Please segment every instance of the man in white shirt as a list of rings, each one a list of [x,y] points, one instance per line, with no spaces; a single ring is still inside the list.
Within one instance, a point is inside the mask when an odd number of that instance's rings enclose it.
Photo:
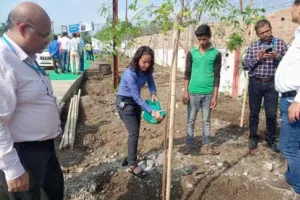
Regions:
[[[65,72],[70,72],[70,55],[69,48],[70,38],[69,40],[68,35],[65,31],[63,34],[63,38],[62,36],[59,41],[61,44],[62,53],[61,57],[62,67]]]
[[[42,52],[49,42],[49,36],[51,32],[51,21],[48,15],[41,7],[34,3],[28,2],[23,2],[15,7],[10,13],[8,17],[8,31],[0,40],[0,152],[0,170],[4,171],[6,180],[3,184],[7,184],[8,188],[8,195],[11,200],[40,200],[41,193],[40,192],[42,187],[50,200],[63,200],[64,181],[62,172],[55,153],[54,140],[61,132],[61,125],[59,111],[56,98],[53,93],[51,82],[45,71],[37,65],[35,54]]]
[[[69,44],[70,60],[71,71],[73,74],[78,73],[76,74],[80,74],[80,40],[77,39],[77,34],[75,33],[72,34],[72,39],[71,39]],[[76,67],[75,69],[74,61],[74,59],[76,63]]]
[[[299,25],[295,33],[295,39],[280,63],[276,72],[275,79],[275,87],[277,91],[281,93],[280,112],[281,110],[281,129],[279,141],[280,152],[283,154],[287,161],[288,167],[285,175],[285,179],[276,182],[272,181],[266,181],[267,185],[274,189],[283,190],[292,190],[293,188],[294,194],[291,200],[300,200],[300,77],[299,79],[300,71],[300,27]],[[293,22],[300,25],[300,5],[300,0],[295,0],[291,12]]]
[[[80,32],[78,32],[77,35],[77,40],[79,41],[80,45],[80,53],[79,51],[80,57],[80,71],[83,72],[84,70],[84,47],[85,45],[83,40],[80,35]]]

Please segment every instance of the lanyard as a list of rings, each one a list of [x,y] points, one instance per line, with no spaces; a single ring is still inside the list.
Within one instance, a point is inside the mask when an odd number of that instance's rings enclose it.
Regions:
[[[41,68],[40,67],[36,62],[35,60],[35,64],[36,66],[30,64],[26,61],[23,61],[24,63],[32,69],[36,71],[36,72],[45,76],[47,75],[45,71]],[[2,40],[6,43],[13,52],[18,56],[18,55],[16,51],[13,47],[11,43],[3,36],[2,35]]]
[[[267,49],[272,47],[276,48],[277,41],[278,40],[273,37],[271,41],[271,45],[268,45],[264,43],[261,41],[260,44]]]

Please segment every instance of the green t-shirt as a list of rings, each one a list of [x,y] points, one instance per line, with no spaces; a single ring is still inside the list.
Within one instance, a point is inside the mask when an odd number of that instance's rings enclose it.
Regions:
[[[86,44],[85,49],[87,51],[91,51],[91,45],[90,44]]]
[[[190,52],[192,56],[192,63],[191,76],[189,84],[189,93],[194,94],[209,94],[213,93],[214,87],[215,76],[214,75],[214,66],[216,58],[216,57],[219,53],[220,52],[216,49],[212,47],[209,49],[203,54],[198,50],[199,49],[194,47],[192,48],[191,48]]]

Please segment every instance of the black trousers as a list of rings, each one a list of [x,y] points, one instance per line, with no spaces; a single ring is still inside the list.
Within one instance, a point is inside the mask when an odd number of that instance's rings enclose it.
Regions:
[[[117,107],[118,112],[121,119],[124,123],[128,132],[128,162],[129,166],[133,166],[137,164],[137,151],[138,145],[139,135],[141,120],[141,115],[142,111],[141,107],[137,104],[136,103],[124,100],[125,99],[120,96],[118,96],[116,101]],[[125,102],[124,106],[120,106],[120,102]]]
[[[30,183],[29,191],[13,193],[8,193],[9,199],[12,200],[41,200],[41,187],[47,195],[49,200],[63,200],[64,196],[64,185],[63,174],[57,159],[53,140],[49,140],[45,141],[25,142],[13,144],[16,150],[23,166],[29,175]],[[7,186],[5,182],[4,184]]]
[[[250,128],[250,134],[249,139],[259,140],[259,136],[257,133],[259,122],[259,115],[261,108],[262,99],[264,99],[264,104],[266,119],[267,133],[264,139],[271,142],[275,140],[276,129],[277,121],[277,115],[278,97],[278,93],[275,89],[274,80],[266,83],[260,81],[250,77],[249,82],[249,100],[250,114],[249,118]]]

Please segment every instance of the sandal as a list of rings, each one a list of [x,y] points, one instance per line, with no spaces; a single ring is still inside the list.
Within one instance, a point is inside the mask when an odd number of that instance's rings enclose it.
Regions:
[[[137,158],[137,163],[139,163],[139,162],[147,159],[147,156],[138,155]],[[128,157],[125,157],[122,162],[122,166],[125,167],[123,166],[128,166],[128,159],[127,161]]]
[[[134,166],[132,166],[128,167],[128,172],[137,177],[141,179],[144,179],[147,175],[148,174],[137,165]]]
[[[201,148],[203,149],[201,150],[203,154],[218,155],[221,153],[215,148],[209,145],[205,145]]]

